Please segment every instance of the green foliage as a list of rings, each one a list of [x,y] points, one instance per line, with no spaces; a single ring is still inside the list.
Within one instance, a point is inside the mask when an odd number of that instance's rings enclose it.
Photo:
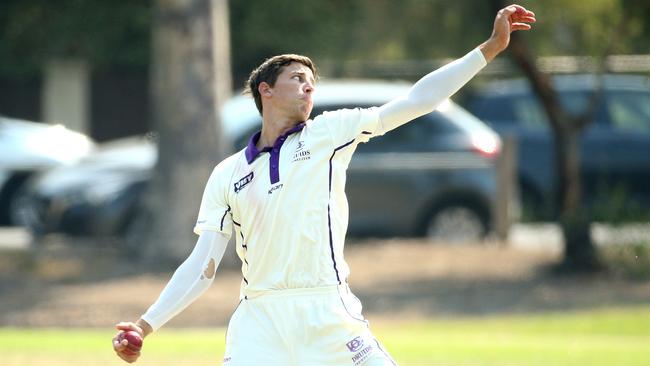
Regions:
[[[349,36],[346,24],[350,24],[350,18],[355,11],[356,2],[338,1],[314,1],[251,0],[247,1],[232,1],[230,6],[231,16],[231,30],[233,61],[233,70],[239,81],[243,80],[254,67],[270,56],[283,53],[326,54],[346,53],[345,48],[336,41]]]
[[[599,55],[604,51],[603,47],[613,35],[613,31],[623,15],[622,0],[577,0],[573,1],[557,0],[547,0],[543,2],[535,1],[521,1],[520,3],[535,11],[538,21],[533,32],[526,39],[535,44],[533,48],[537,55]],[[614,52],[623,52],[619,48]],[[618,46],[622,46],[625,42],[621,42]]]
[[[597,185],[597,190],[595,196],[597,198],[592,207],[589,207],[589,212],[593,221],[607,222],[615,225],[630,222],[650,221],[650,214],[646,205],[642,202],[632,199],[628,189],[624,184],[620,183],[612,186],[605,184],[606,179],[602,179],[602,182]]]
[[[461,55],[488,37],[493,19],[492,15],[478,16],[473,14],[489,14],[486,3],[468,0],[442,1],[403,0],[398,2],[389,0],[359,0],[355,1],[333,0],[328,1],[308,0],[298,2],[291,0],[250,0],[231,2],[231,18],[234,67],[235,79],[243,80],[250,70],[266,58],[279,53],[300,53],[308,55],[317,61],[328,60],[394,60],[414,58],[426,59]],[[473,13],[469,21],[466,11],[471,8]]]
[[[465,0],[352,0],[248,0],[230,2],[233,66],[237,82],[242,81],[251,69],[266,58],[279,53],[304,53],[317,60],[382,60],[423,59],[460,56],[489,36],[494,16],[487,1]],[[38,72],[42,64],[52,57],[79,57],[87,59],[95,68],[116,65],[142,68],[148,66],[150,51],[151,1],[63,0],[55,2],[43,0],[2,0],[0,4],[0,75],[18,75]],[[650,4],[631,0],[549,0],[541,2],[536,0],[520,0],[521,4],[535,11],[539,19],[534,31],[525,36],[537,55],[596,55],[602,52],[603,42],[613,36],[616,25],[624,15],[629,33],[619,39],[613,53],[650,53]]]
[[[52,58],[69,57],[86,59],[96,68],[113,65],[145,68],[149,62],[151,16],[150,1],[128,1],[92,0],[62,0],[55,2],[43,0],[3,0],[0,4],[0,74],[11,75],[21,75],[37,73],[43,64]]]
[[[647,1],[627,0],[547,0],[543,2],[532,0],[522,0],[517,2],[532,9],[536,12],[538,21],[534,31],[527,36],[527,40],[533,45],[537,55],[586,55],[599,56],[606,50],[602,49],[612,37],[617,37],[611,53],[626,54],[650,54],[650,5]],[[620,22],[624,22],[622,29],[618,27]]]

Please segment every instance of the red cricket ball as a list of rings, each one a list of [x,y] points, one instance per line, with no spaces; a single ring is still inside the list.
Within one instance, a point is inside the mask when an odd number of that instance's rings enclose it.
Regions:
[[[128,342],[127,348],[132,351],[136,352],[141,350],[143,344],[143,340],[139,333],[135,331],[125,331],[120,334],[118,339],[120,343],[125,338]]]

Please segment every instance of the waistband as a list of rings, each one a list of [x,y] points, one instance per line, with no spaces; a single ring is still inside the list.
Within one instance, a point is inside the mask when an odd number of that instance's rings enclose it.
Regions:
[[[348,284],[342,284],[340,285],[336,285],[316,287],[302,288],[267,290],[254,290],[246,289],[242,290],[242,298],[248,300],[259,298],[279,298],[284,297],[307,296],[319,295],[336,294],[344,294],[351,293]]]

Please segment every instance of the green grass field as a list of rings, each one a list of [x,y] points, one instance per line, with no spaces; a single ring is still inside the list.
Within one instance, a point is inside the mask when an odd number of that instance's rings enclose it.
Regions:
[[[412,322],[372,323],[374,332],[401,366],[444,365],[650,365],[650,305],[566,313],[530,315],[511,315]],[[124,365],[112,352],[111,339],[114,333],[112,329],[32,329],[0,328],[0,364],[4,366],[59,365]],[[184,330],[165,329],[147,339],[143,356],[137,365],[177,366],[219,365],[224,346],[224,329],[196,330],[192,329]]]

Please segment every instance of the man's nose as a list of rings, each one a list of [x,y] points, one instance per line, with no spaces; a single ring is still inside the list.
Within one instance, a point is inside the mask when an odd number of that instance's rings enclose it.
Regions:
[[[308,82],[305,84],[304,91],[307,93],[312,93],[314,90],[314,85],[312,83]]]

